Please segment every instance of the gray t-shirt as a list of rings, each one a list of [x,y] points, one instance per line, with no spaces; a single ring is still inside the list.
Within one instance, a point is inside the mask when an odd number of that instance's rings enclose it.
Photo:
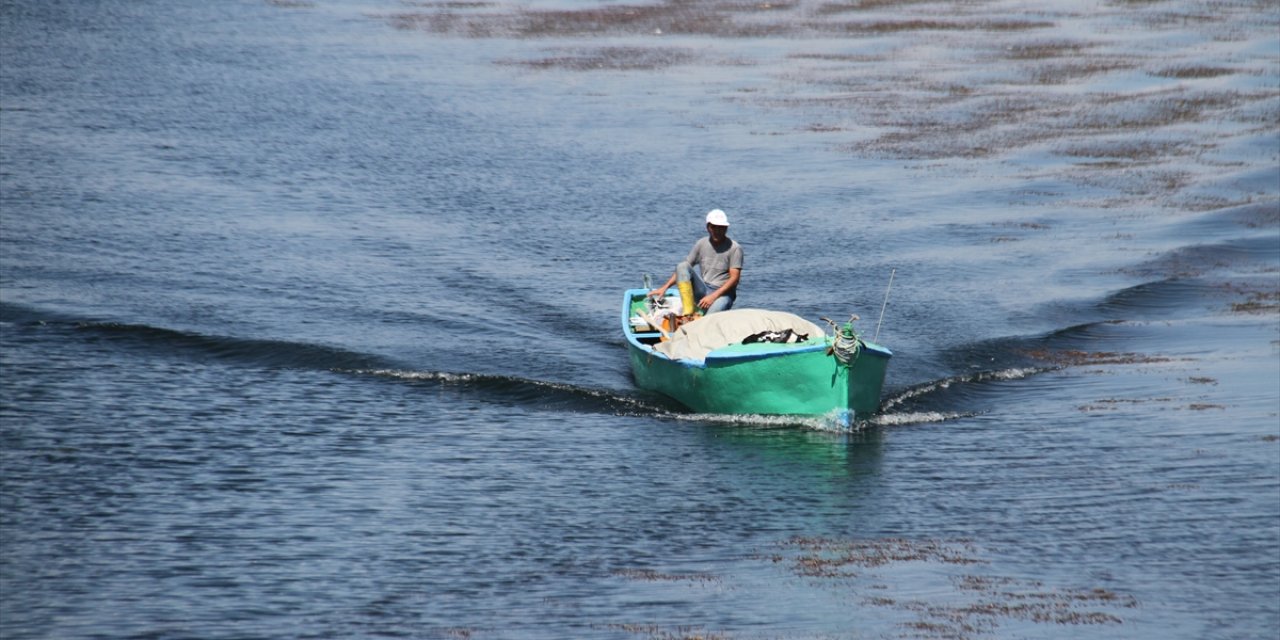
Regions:
[[[695,242],[686,260],[691,265],[699,268],[702,279],[709,287],[718,288],[728,281],[730,268],[742,269],[743,263],[743,253],[741,245],[729,238],[718,248],[712,245],[709,237],[704,236]]]

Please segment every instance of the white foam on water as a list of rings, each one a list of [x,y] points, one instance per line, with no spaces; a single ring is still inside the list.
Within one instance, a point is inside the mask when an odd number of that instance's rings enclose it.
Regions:
[[[994,371],[986,371],[965,375],[945,378],[907,389],[884,401],[881,406],[881,410],[887,410],[908,400],[950,388],[952,385],[981,383],[991,381],[1009,381],[1025,379],[1038,374],[1054,370],[1053,368],[1028,367],[1018,367]]]
[[[930,411],[932,412],[915,412],[880,414],[873,417],[869,422],[874,425],[882,427],[894,427],[938,423],[973,416],[969,413]]]

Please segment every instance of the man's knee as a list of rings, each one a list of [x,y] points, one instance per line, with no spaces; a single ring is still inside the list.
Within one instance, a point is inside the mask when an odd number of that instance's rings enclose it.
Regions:
[[[686,261],[681,261],[676,267],[677,276],[679,280],[690,280],[692,275],[692,266]]]
[[[722,296],[714,301],[708,309],[706,313],[714,313],[731,309],[734,303],[735,299],[729,296]]]

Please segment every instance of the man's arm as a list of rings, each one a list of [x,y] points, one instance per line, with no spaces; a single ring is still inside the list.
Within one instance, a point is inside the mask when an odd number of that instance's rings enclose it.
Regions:
[[[674,285],[677,279],[677,274],[673,272],[667,282],[658,288],[649,292],[650,297],[655,297],[660,298],[664,296],[669,288]]]
[[[699,306],[703,309],[709,309],[712,304],[720,297],[726,293],[733,290],[737,285],[740,279],[741,268],[731,268],[729,271],[729,279],[720,287],[715,291],[707,295],[699,302]]]

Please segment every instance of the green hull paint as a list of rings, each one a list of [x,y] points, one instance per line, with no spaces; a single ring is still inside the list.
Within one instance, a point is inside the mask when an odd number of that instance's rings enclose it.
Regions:
[[[633,332],[630,321],[634,300],[645,295],[645,290],[628,290],[624,299],[622,319],[634,378],[639,387],[666,395],[695,411],[704,413],[824,416],[832,414],[841,419],[862,419],[876,412],[891,351],[877,345],[864,343],[858,355],[849,366],[827,354],[827,341],[821,339],[794,345],[761,344],[729,346],[710,352],[704,362],[671,359],[645,344],[646,335]]]

